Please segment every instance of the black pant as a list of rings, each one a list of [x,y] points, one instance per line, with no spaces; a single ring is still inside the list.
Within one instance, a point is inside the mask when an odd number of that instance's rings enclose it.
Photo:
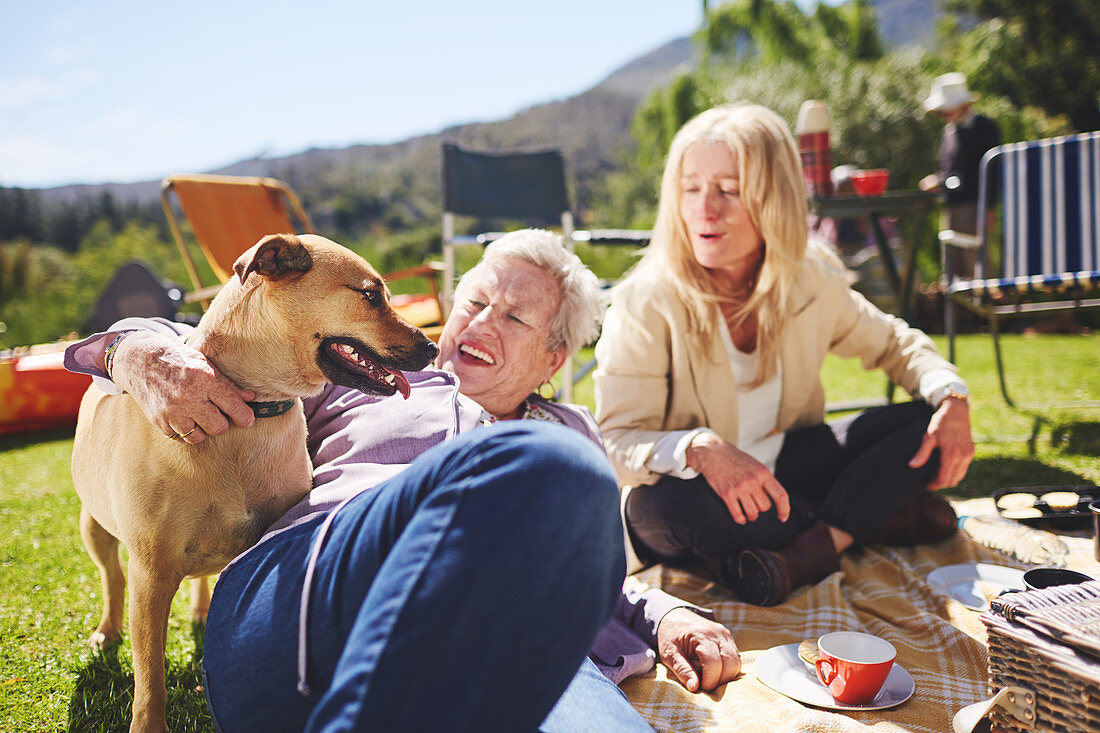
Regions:
[[[653,485],[635,487],[628,496],[625,509],[628,531],[642,560],[673,563],[733,557],[746,547],[781,549],[818,520],[851,534],[858,545],[866,541],[935,477],[940,467],[938,450],[920,469],[907,466],[918,449],[932,414],[931,407],[920,401],[878,407],[828,423],[788,431],[776,463],[775,477],[788,493],[792,510],[787,522],[779,522],[774,505],[752,522],[735,524],[726,506],[702,476],[688,480],[665,476]]]

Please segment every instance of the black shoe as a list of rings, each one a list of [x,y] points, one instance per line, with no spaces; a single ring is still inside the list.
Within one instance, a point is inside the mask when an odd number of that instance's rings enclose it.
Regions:
[[[749,548],[741,552],[737,560],[736,573],[730,573],[729,585],[745,602],[760,606],[773,606],[783,602],[794,589],[804,585],[818,582],[839,569],[839,557],[836,552],[828,526],[818,522],[796,537],[788,547],[778,551],[759,548]]]
[[[789,596],[791,589],[791,581],[789,569],[783,556],[777,552],[755,548],[743,550],[738,559],[737,577],[732,586],[739,597],[746,602],[758,606],[776,606]]]

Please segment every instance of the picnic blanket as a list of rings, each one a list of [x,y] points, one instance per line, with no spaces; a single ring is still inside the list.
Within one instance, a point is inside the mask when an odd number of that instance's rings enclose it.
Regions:
[[[840,570],[814,586],[798,590],[784,604],[768,609],[740,603],[730,591],[684,571],[658,566],[639,573],[638,579],[716,612],[716,619],[732,630],[742,657],[742,676],[711,694],[688,694],[659,664],[653,672],[626,680],[621,687],[645,719],[661,732],[689,733],[736,730],[742,733],[781,731],[914,731],[933,733],[949,731],[956,710],[988,697],[986,634],[978,614],[931,587],[925,577],[937,567],[959,563],[982,562],[1015,567],[1028,567],[978,544],[960,531],[951,539],[937,545],[908,548],[873,546],[843,555]],[[767,649],[841,630],[861,631],[888,639],[898,650],[896,662],[911,673],[916,687],[912,698],[897,707],[875,711],[834,711],[805,705],[768,688],[754,674],[754,661]],[[1069,566],[1100,578],[1100,567],[1092,558],[1092,539],[1066,538],[1072,551]],[[961,514],[993,514],[992,500],[975,500],[956,505]]]

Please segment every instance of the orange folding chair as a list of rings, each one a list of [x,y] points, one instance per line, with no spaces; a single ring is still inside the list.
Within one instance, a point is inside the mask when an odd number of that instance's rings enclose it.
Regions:
[[[277,233],[314,233],[314,229],[296,194],[287,184],[272,178],[193,174],[168,176],[162,181],[162,204],[174,239],[184,260],[194,291],[184,296],[184,302],[203,302],[205,308],[209,301],[233,274],[233,264],[240,255],[264,236]],[[437,338],[444,318],[437,281],[442,265],[427,264],[382,276],[388,281],[411,277],[427,278],[431,294],[394,297],[394,306],[407,320],[423,329],[431,338]],[[197,243],[219,283],[208,285],[203,283],[185,240],[171,199],[173,193]]]
[[[169,225],[191,279],[194,292],[185,295],[185,302],[208,301],[233,274],[233,264],[240,255],[265,235],[279,233],[314,233],[313,228],[295,193],[285,184],[273,178],[206,175],[173,175],[162,180],[162,203]],[[171,202],[173,192],[195,238],[219,284],[207,286],[203,283],[194,260],[185,242]]]

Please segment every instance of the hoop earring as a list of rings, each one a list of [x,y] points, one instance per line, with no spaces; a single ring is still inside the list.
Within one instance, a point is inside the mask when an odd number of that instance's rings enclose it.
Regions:
[[[538,388],[536,392],[542,399],[549,401],[554,397],[555,391],[553,385],[548,381],[541,384]],[[550,395],[544,395],[543,393],[543,387],[550,387]]]

